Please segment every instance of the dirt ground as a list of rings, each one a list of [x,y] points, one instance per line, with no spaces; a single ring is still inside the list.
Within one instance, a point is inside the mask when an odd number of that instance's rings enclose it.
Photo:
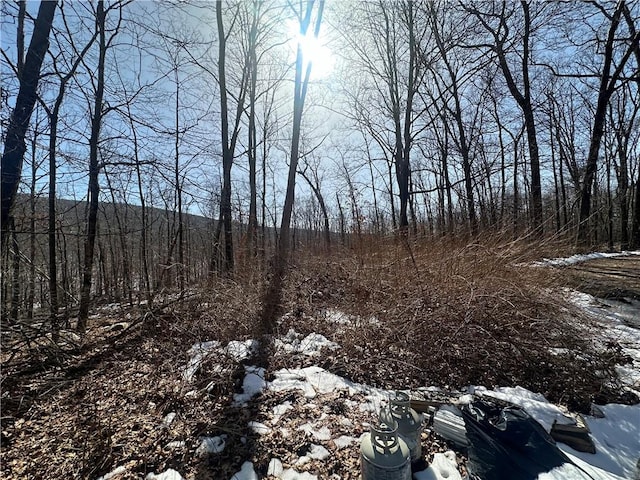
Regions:
[[[627,298],[640,300],[640,255],[632,255],[628,256],[597,259],[560,268],[565,276],[566,274],[568,286],[600,298],[615,299]]]

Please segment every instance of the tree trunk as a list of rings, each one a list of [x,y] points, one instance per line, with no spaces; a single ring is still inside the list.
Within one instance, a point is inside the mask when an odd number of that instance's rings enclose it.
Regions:
[[[321,211],[323,219],[323,232],[325,248],[326,252],[330,251],[330,232],[328,211],[323,197],[320,188],[319,182],[316,178],[316,183],[312,182],[310,178],[306,174],[303,170],[299,172],[303,178],[307,183],[312,190],[318,201]]]
[[[36,273],[35,269],[36,255],[36,191],[37,182],[36,149],[38,132],[37,129],[37,120],[32,141],[31,149],[32,157],[32,166],[30,192],[30,207],[29,236],[29,270],[27,296],[25,308],[27,319],[32,319],[33,315],[35,291],[35,283]]]
[[[20,247],[16,230],[15,220],[12,217],[11,222],[12,250],[12,279],[11,302],[11,306],[10,321],[14,323],[18,321],[20,306]]]
[[[336,202],[338,207],[339,215],[339,225],[341,244],[343,246],[345,246],[346,242],[345,219],[343,208],[340,200],[340,196],[338,192],[336,192]]]
[[[256,121],[256,112],[255,108],[256,98],[256,90],[258,70],[256,50],[257,30],[257,22],[254,20],[249,36],[250,75],[249,86],[249,97],[248,148],[250,200],[247,233],[248,240],[247,244],[250,257],[254,256],[257,251],[257,191],[256,178],[257,156],[258,148],[257,144]]]
[[[184,262],[183,208],[182,203],[183,199],[182,190],[182,182],[180,176],[180,121],[179,117],[180,97],[180,84],[178,70],[176,65],[175,74],[176,89],[175,108],[175,128],[176,126],[174,141],[174,170],[175,192],[176,197],[178,221],[177,232],[178,253],[177,272],[178,287],[181,295],[184,293],[185,285]]]
[[[53,1],[43,1],[40,5],[26,59],[21,73],[20,86],[15,107],[11,115],[7,129],[4,145],[4,150],[1,160],[0,187],[1,193],[1,221],[3,236],[9,229],[9,223],[10,211],[13,205],[20,181],[24,155],[26,150],[25,137],[37,96],[37,90],[42,63],[49,44],[49,36],[57,3]]]
[[[219,44],[218,55],[218,81],[220,89],[220,104],[223,163],[223,183],[221,199],[221,212],[223,228],[225,257],[221,269],[223,274],[230,275],[234,269],[234,249],[233,244],[231,190],[231,173],[236,145],[240,129],[240,121],[242,116],[250,73],[250,55],[246,52],[237,100],[234,128],[231,132],[229,126],[228,97],[226,79],[226,55],[227,37],[225,33],[222,14],[222,2],[216,2],[216,18],[218,30],[218,40]]]
[[[613,201],[611,191],[611,163],[612,159],[608,156],[606,164],[607,190],[607,226],[608,248],[609,252],[612,252],[614,247],[614,237],[613,232],[614,228],[613,215]]]
[[[96,18],[96,25],[99,32],[99,56],[97,70],[97,85],[94,103],[94,108],[91,125],[89,165],[88,210],[87,226],[84,250],[84,260],[82,274],[82,280],[77,330],[83,333],[86,329],[89,310],[95,245],[97,230],[97,220],[99,200],[99,167],[98,160],[100,131],[102,119],[106,47],[105,21],[104,2],[100,0],[97,5]]]
[[[57,266],[56,225],[56,179],[57,173],[56,152],[57,134],[58,112],[60,102],[55,104],[53,112],[49,116],[50,123],[49,146],[49,181],[48,204],[48,242],[49,260],[48,265],[50,300],[50,306],[49,313],[52,336],[56,342],[57,340],[59,328],[58,315]]]
[[[611,22],[604,50],[604,62],[601,76],[595,113],[584,177],[580,194],[580,212],[576,245],[583,250],[591,246],[591,233],[590,222],[592,190],[597,170],[599,151],[606,120],[606,112],[607,106],[623,67],[633,50],[633,45],[637,46],[639,39],[637,33],[631,41],[632,45],[619,62],[613,76],[610,72],[613,60],[613,50],[616,32],[625,3],[621,0],[617,3],[616,8],[611,18]]]
[[[640,248],[640,172],[638,172],[638,177],[636,181],[635,196],[634,214],[633,215],[631,236],[630,243],[630,248],[635,249]]]
[[[261,327],[265,333],[272,332],[275,326],[276,317],[280,308],[283,283],[288,261],[288,256],[290,248],[290,224],[295,198],[295,182],[299,157],[299,149],[302,115],[312,66],[311,59],[309,59],[303,77],[303,56],[302,47],[298,41],[296,60],[294,91],[293,120],[293,125],[289,172],[280,230],[280,238],[273,261],[273,268],[271,280],[268,286],[263,299],[263,308],[261,316]],[[315,0],[309,0],[306,5],[306,12],[300,23],[300,33],[303,37],[308,31]],[[315,24],[314,35],[318,37],[324,6],[324,0],[320,0]]]
[[[518,144],[517,139],[514,144],[514,154],[513,177],[513,220],[512,218],[513,226],[513,239],[517,238],[518,234],[519,226],[519,199],[518,176]]]
[[[478,226],[473,189],[473,181],[472,177],[470,147],[463,123],[463,114],[459,91],[458,77],[458,73],[453,67],[447,56],[447,49],[442,38],[436,22],[436,13],[434,9],[432,12],[432,24],[434,32],[434,36],[441,56],[451,80],[451,94],[453,98],[455,107],[453,113],[458,134],[458,146],[462,157],[465,191],[466,196],[465,203],[467,210],[470,230],[473,237],[478,236]],[[441,115],[443,122],[447,122],[443,112]]]
[[[483,14],[473,8],[467,10],[471,11],[494,37],[496,43],[492,47],[498,58],[498,62],[510,92],[523,113],[530,159],[531,177],[531,190],[532,228],[535,235],[541,236],[543,232],[542,196],[538,147],[535,120],[530,90],[529,67],[530,36],[531,24],[529,6],[528,1],[522,0],[520,4],[524,13],[522,45],[523,51],[521,69],[523,92],[518,88],[507,59],[505,48],[506,38],[501,36],[500,30],[505,24],[505,13],[504,9],[507,4],[503,2],[503,11],[498,15],[500,22],[498,29],[493,29],[486,21]]]
[[[146,203],[143,187],[141,167],[139,157],[139,147],[136,127],[131,114],[130,106],[127,102],[127,108],[128,118],[133,136],[133,142],[134,154],[136,177],[140,201],[141,214],[140,243],[139,255],[141,264],[141,283],[144,290],[146,300],[149,308],[151,308],[152,297],[151,296],[151,283],[148,262],[148,247],[147,243],[148,237],[147,231],[148,227]]]

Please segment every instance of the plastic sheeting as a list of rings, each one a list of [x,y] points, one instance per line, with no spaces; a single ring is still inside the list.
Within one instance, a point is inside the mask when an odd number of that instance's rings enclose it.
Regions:
[[[541,474],[570,461],[562,451],[557,448],[554,441],[541,425],[521,408],[516,406],[503,407],[483,401],[475,401],[462,408],[462,412],[470,445],[468,453],[469,459],[467,467],[470,473],[483,480],[535,480]]]

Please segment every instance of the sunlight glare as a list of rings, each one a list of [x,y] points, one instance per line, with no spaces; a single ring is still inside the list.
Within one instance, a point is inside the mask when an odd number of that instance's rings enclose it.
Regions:
[[[325,78],[331,74],[335,63],[335,59],[322,37],[322,31],[319,39],[314,37],[311,26],[307,35],[300,35],[298,22],[290,21],[288,30],[294,59],[296,54],[298,42],[300,42],[302,50],[305,69],[308,62],[312,61],[312,70],[311,74],[312,78]]]

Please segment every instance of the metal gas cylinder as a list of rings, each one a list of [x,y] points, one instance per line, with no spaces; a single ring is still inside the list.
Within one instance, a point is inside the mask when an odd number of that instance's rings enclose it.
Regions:
[[[396,422],[399,436],[405,441],[410,451],[411,462],[413,462],[421,458],[421,449],[422,415],[416,412],[410,405],[410,396],[406,392],[400,391],[396,391],[394,396],[390,399],[390,403],[388,413],[395,422]]]
[[[361,443],[361,462],[362,480],[411,480],[410,452],[406,444],[397,434],[397,425],[393,424],[389,425],[381,421],[371,427],[370,435],[365,435]]]

